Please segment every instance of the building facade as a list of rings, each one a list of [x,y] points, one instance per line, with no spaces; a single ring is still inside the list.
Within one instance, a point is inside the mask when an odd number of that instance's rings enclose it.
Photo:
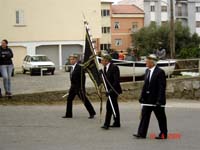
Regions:
[[[181,25],[188,26],[190,29],[191,33],[198,33],[200,36],[200,0],[175,0],[173,1],[174,13],[174,19],[181,22],[183,24]],[[152,21],[157,23],[159,25],[165,24],[166,22],[170,20],[170,0],[144,0],[145,23],[145,26],[148,26]]]
[[[113,2],[109,0],[101,0],[101,33],[102,33],[100,41],[100,48],[98,49],[103,50],[109,50],[111,47],[111,22],[112,8],[111,10],[112,4]]]
[[[101,5],[100,0],[83,0],[85,1],[77,0],[70,1],[66,0],[59,0],[59,2],[55,0],[36,0],[32,1],[22,0],[0,0],[0,15],[1,21],[0,36],[0,40],[4,39],[8,39],[9,45],[12,49],[14,53],[14,62],[16,70],[21,69],[22,62],[25,55],[30,54],[30,55],[39,54],[45,54],[60,68],[65,62],[67,57],[72,53],[82,53],[85,42],[85,29],[83,21],[84,21],[84,16],[88,22],[93,34],[93,38],[101,38]]]
[[[111,48],[116,50],[121,51],[121,50],[125,51],[129,48],[131,48],[133,47],[132,36],[133,32],[135,32],[137,31],[144,26],[144,14],[143,10],[138,7],[134,5],[112,5],[112,12],[111,27],[112,41]]]

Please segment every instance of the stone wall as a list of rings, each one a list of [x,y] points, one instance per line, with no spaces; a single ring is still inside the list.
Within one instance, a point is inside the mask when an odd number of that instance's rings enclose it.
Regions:
[[[196,100],[200,100],[200,77],[194,77],[192,78],[188,78],[168,79],[167,82],[167,87],[166,94],[168,99],[183,99]],[[66,94],[66,91],[50,91],[52,92],[47,92],[28,94],[24,94],[14,95],[12,99],[2,98],[0,100],[0,105],[5,105],[12,104],[16,105],[21,104],[25,105],[40,104],[65,104],[66,102],[66,98],[62,98],[63,95]],[[126,83],[122,83],[123,94],[120,95],[119,98],[120,101],[129,101],[138,100],[140,96],[141,90],[143,86],[143,81],[133,83],[133,82]],[[86,90],[88,96],[91,101],[100,101],[99,99],[95,88],[89,88]],[[103,93],[103,100],[106,101],[107,99],[104,92]],[[81,102],[80,101],[76,97],[77,102]]]
[[[166,92],[167,98],[171,98],[186,99],[200,99],[200,77],[194,77],[192,78],[187,78],[169,79],[167,81],[167,87]],[[143,81],[139,81],[141,82],[131,83],[123,83],[122,86],[124,92],[123,95],[120,96],[121,98],[139,99],[139,98],[143,84]]]
[[[168,99],[175,99],[173,98],[180,99],[189,99],[200,100],[200,77],[195,77],[191,78],[180,78],[172,79],[172,78],[167,80],[167,85],[166,94]],[[143,87],[143,81],[138,81],[134,83],[133,82],[123,83],[121,84],[123,91],[123,95],[122,93],[119,98],[121,102],[122,101],[138,100],[140,96],[142,87]],[[95,89],[87,89],[88,94],[93,98],[95,97]]]

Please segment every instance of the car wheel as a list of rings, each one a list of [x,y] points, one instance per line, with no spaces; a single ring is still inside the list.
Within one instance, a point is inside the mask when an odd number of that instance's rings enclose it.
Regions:
[[[54,75],[54,71],[51,71],[51,75]]]
[[[26,74],[26,71],[23,67],[22,73],[25,74]]]
[[[33,73],[33,72],[30,68],[30,74],[32,77]]]

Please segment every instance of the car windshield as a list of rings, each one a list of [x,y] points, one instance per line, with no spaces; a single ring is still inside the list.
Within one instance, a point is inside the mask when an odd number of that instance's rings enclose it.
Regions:
[[[33,56],[32,58],[31,56],[31,61],[35,62],[42,61],[49,61],[49,60],[47,56]]]

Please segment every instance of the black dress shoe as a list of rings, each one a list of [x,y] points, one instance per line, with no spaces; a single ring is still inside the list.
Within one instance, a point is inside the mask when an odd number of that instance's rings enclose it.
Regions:
[[[8,99],[11,99],[12,97],[12,93],[8,92],[5,93],[5,94]]]
[[[119,124],[114,124],[109,127],[116,128],[120,128],[121,125]]]
[[[0,89],[0,98],[2,98],[3,97],[1,91],[1,87]]]
[[[136,134],[133,134],[134,137],[138,139],[145,139],[146,137]]]
[[[156,137],[154,138],[157,139],[167,139],[167,134],[162,134],[164,133],[160,134]]]
[[[62,116],[62,118],[72,118],[72,116],[68,116],[64,115],[66,116]]]
[[[8,99],[12,99],[12,96],[8,96],[7,95]]]
[[[110,129],[108,128],[110,127],[105,125],[100,128],[107,130]]]
[[[87,118],[89,119],[93,119],[95,116],[96,115],[91,115]]]

